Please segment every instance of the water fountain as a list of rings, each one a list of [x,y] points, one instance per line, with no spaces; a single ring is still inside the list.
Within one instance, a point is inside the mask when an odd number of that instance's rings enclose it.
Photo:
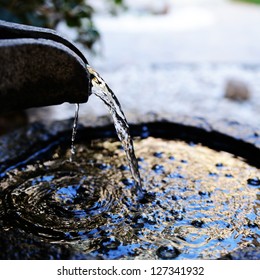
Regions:
[[[206,120],[175,116],[171,119],[165,119],[155,115],[138,116],[131,126],[143,189],[152,194],[148,199],[138,199],[135,186],[126,157],[110,120],[105,118],[98,118],[89,123],[88,127],[79,127],[75,143],[76,147],[73,160],[69,160],[71,152],[71,120],[44,125],[36,123],[22,128],[0,138],[0,254],[2,259],[206,259],[229,258],[259,258],[260,211],[259,207],[260,167],[259,160],[260,152],[259,131],[235,122],[224,121],[210,125]],[[87,101],[89,92],[85,93],[84,98],[77,92],[76,99],[71,100],[67,91],[59,99],[53,96],[54,104],[65,101],[80,102]],[[30,99],[20,105],[25,107],[45,105],[52,103],[52,91],[47,99],[40,96],[40,103]],[[73,61],[82,69],[82,58],[74,52]],[[81,76],[87,89],[89,87],[89,74]],[[9,93],[16,97],[17,92],[10,90]],[[0,99],[5,98],[2,90]],[[71,49],[64,52],[71,54]]]

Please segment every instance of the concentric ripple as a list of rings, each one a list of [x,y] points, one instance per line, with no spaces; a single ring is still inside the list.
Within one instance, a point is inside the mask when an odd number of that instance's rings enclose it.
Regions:
[[[3,199],[6,218],[17,226],[35,234],[54,239],[74,239],[80,236],[81,238],[89,235],[99,222],[104,222],[101,214],[110,211],[118,194],[112,186],[103,178],[101,183],[98,179],[91,176],[87,176],[85,172],[74,164],[67,162],[48,162],[48,166],[44,165],[39,166],[31,172],[30,168],[26,171],[15,177],[15,181],[3,192]]]

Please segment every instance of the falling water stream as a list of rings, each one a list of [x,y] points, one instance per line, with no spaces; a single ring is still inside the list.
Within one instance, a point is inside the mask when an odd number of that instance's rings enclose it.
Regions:
[[[71,147],[70,162],[73,162],[74,157],[76,152],[75,143],[76,136],[78,123],[79,109],[79,104],[76,104],[75,113],[74,121],[73,124],[71,140]]]
[[[87,64],[87,71],[91,74],[92,92],[98,97],[102,100],[108,109],[113,119],[115,128],[117,132],[118,137],[120,140],[125,151],[131,171],[133,177],[135,181],[135,184],[139,197],[142,197],[143,193],[141,178],[138,168],[138,163],[135,155],[133,143],[129,130],[129,126],[127,122],[126,118],[122,110],[119,102],[117,98],[109,87],[96,71]]]
[[[70,250],[69,258],[120,259],[216,259],[238,249],[260,247],[260,170],[232,154],[214,150],[202,145],[169,139],[170,131],[165,130],[165,138],[149,136],[147,125],[143,125],[139,137],[135,137],[135,153],[129,131],[129,127],[117,99],[104,80],[88,65],[87,69],[91,75],[92,92],[103,100],[111,113],[120,142],[112,137],[113,133],[104,132],[104,136],[93,137],[91,129],[86,129],[86,137],[75,144],[78,120],[79,104],[76,108],[70,147],[60,145],[52,146],[29,163],[24,161],[6,169],[1,175],[0,188],[0,257],[5,258],[64,258],[60,245]],[[149,193],[155,193],[153,198],[147,201],[135,199],[143,193],[143,188]]]
[[[95,70],[91,66],[87,65],[87,70],[91,76],[90,78],[92,86],[91,90],[93,94],[100,98],[108,109],[113,119],[115,128],[118,136],[121,142],[126,154],[130,168],[132,176],[133,176],[138,197],[142,199],[144,194],[142,187],[142,183],[140,174],[138,168],[138,163],[135,155],[133,142],[129,130],[129,126],[123,111],[122,112],[121,106],[117,98],[113,92],[105,82]],[[76,152],[75,145],[75,140],[77,131],[78,121],[79,108],[79,104],[76,104],[75,113],[72,132],[71,143],[71,148],[70,161],[72,162]]]

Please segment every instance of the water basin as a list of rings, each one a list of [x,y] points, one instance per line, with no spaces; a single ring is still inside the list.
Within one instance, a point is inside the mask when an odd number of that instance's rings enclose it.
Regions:
[[[218,259],[239,251],[251,249],[255,251],[254,258],[259,255],[258,250],[260,238],[260,200],[259,141],[257,131],[246,132],[238,125],[244,136],[235,137],[233,128],[234,124],[226,124],[226,128],[215,129],[202,121],[193,121],[179,122],[159,120],[136,124],[131,126],[139,169],[145,190],[152,195],[145,201],[139,202],[125,154],[112,126],[104,123],[93,127],[80,127],[76,142],[76,151],[73,162],[69,161],[70,153],[70,134],[69,124],[57,123],[50,128],[39,126],[27,128],[19,132],[20,145],[7,143],[7,138],[1,138],[0,152],[5,161],[1,163],[0,202],[0,222],[1,226],[0,253],[3,259]],[[30,137],[32,130],[36,138],[30,142],[25,142],[26,137]],[[17,156],[16,149],[20,151]]]

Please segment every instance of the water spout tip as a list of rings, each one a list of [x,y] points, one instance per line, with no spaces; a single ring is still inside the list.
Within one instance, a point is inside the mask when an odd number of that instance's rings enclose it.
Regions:
[[[56,105],[64,102],[75,103],[83,103],[88,101],[88,98],[91,93],[90,80],[90,75],[86,69],[87,60],[75,46],[52,30],[10,23],[4,21],[0,21],[0,59],[1,63],[0,74],[0,111],[4,112],[42,106]]]

